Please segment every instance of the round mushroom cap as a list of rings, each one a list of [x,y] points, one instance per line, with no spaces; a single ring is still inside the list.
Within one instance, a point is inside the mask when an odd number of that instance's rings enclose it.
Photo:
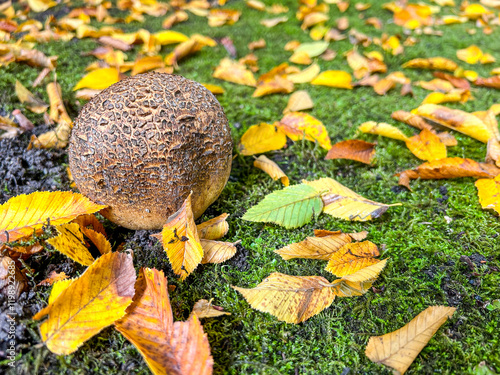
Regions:
[[[219,196],[229,177],[231,165],[233,144],[227,119],[221,106],[212,93],[200,84],[180,76],[158,73],[144,73],[115,83],[91,99],[82,109],[75,121],[70,140],[69,153],[69,165],[76,185],[81,192],[92,200],[110,206],[101,213],[110,220],[129,229],[161,229],[171,214],[178,210],[192,190],[192,207],[195,218],[199,217]]]

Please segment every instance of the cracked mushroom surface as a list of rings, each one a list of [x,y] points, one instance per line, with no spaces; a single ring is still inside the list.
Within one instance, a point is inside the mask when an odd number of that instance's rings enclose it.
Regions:
[[[161,229],[170,215],[180,208],[191,191],[193,212],[197,219],[219,196],[229,177],[231,166],[233,145],[229,126],[222,107],[212,93],[198,83],[180,76],[158,73],[144,73],[115,83],[91,99],[82,109],[75,121],[70,140],[69,153],[69,165],[76,185],[81,192],[92,200],[110,206],[101,213],[110,220],[129,229]]]

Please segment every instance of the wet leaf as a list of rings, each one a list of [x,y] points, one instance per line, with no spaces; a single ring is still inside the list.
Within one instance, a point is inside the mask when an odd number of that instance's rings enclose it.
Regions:
[[[436,160],[443,159],[447,157],[447,152],[445,144],[441,140],[438,136],[429,130],[425,129],[421,131],[421,133],[410,138],[406,141],[406,145],[413,154],[420,159],[430,161]]]
[[[329,178],[323,178],[313,181],[305,181],[303,182],[319,191],[323,192],[322,197],[324,206],[323,211],[324,212],[338,218],[356,221],[366,221],[380,217],[390,206],[400,205],[400,203],[388,205],[369,200],[365,198],[339,183],[333,179]]]
[[[226,220],[229,214],[225,213],[216,217],[197,225],[198,234],[200,239],[212,240],[216,240],[226,235],[229,229],[229,226]]]
[[[250,208],[241,219],[257,222],[272,222],[283,226],[289,229],[299,227],[309,222],[313,216],[317,216],[322,212],[323,205],[320,194],[314,187],[302,184],[287,187],[282,190],[276,191],[268,195],[257,205]]]
[[[325,71],[321,73],[314,79],[311,82],[312,85],[319,85],[331,87],[348,89],[352,89],[352,78],[350,74],[344,71],[332,70],[328,70],[330,71]]]
[[[331,142],[326,129],[322,122],[307,113],[297,112],[290,112],[285,115],[276,125],[290,138],[295,141],[302,139],[313,141],[318,141],[318,144],[323,148],[327,150],[331,149]]]
[[[288,260],[296,258],[314,259],[323,260],[329,260],[334,253],[335,253],[345,245],[352,242],[352,237],[351,234],[339,232],[330,233],[324,236],[308,237],[303,241],[290,244],[273,252],[278,253],[284,260]]]
[[[293,93],[290,97],[287,105],[283,112],[285,114],[291,112],[295,112],[309,109],[313,108],[314,104],[307,91],[301,90]]]
[[[219,66],[214,70],[213,77],[230,82],[238,84],[252,86],[256,86],[257,83],[254,77],[252,72],[245,67],[245,65],[227,58],[223,58],[220,62]]]
[[[220,307],[212,305],[211,300],[209,301],[204,299],[200,299],[194,304],[192,312],[197,315],[198,318],[209,318],[216,317],[224,315],[231,315],[231,313],[223,311]]]
[[[203,258],[203,249],[201,245],[191,206],[191,196],[190,194],[179,210],[168,219],[162,230],[162,243],[164,248],[171,263],[174,273],[180,276],[180,280],[184,280],[196,268]]]
[[[493,179],[480,179],[475,182],[475,186],[477,187],[478,191],[479,201],[483,209],[492,209],[500,214],[500,174]]]
[[[400,329],[382,336],[375,336],[371,337],[367,345],[365,353],[372,362],[378,363],[382,363],[395,369],[400,373],[404,374],[416,357],[425,346],[440,327],[455,312],[456,308],[441,306],[431,306],[419,314],[409,323]]]
[[[213,263],[221,263],[233,257],[236,253],[237,249],[234,243],[218,241],[202,239],[201,244],[203,248],[204,253],[203,258],[201,261],[202,264]]]
[[[59,235],[46,241],[60,252],[75,261],[83,265],[88,266],[94,262],[94,259],[87,248],[84,241],[82,232],[81,232],[78,224],[74,223],[62,224],[56,227]]]
[[[16,81],[15,90],[17,96],[21,102],[21,103],[25,103],[26,107],[32,112],[40,114],[45,112],[49,106],[39,98],[34,95],[17,80]]]
[[[28,195],[21,195],[11,198],[7,202],[0,206],[0,242],[11,242],[32,235],[35,231],[39,231],[45,224],[57,225],[67,223],[80,215],[94,213],[106,207],[106,206],[95,204],[82,195],[77,193],[67,192],[36,192]]]
[[[274,125],[263,123],[251,126],[243,135],[238,147],[242,155],[250,155],[262,153],[283,148],[286,144],[286,135],[282,130]]]
[[[377,246],[373,243],[369,241],[365,241],[363,242],[347,243],[334,253],[331,256],[325,270],[333,274],[338,277],[343,277],[354,273],[361,269],[380,262],[380,260],[373,258],[380,255]]]
[[[78,278],[74,280],[66,280],[56,283],[53,288],[60,283],[71,282],[58,295],[53,301],[49,301],[49,305],[33,318],[39,319],[48,314],[48,319],[41,324],[40,331],[43,341],[49,350],[58,355],[69,354],[77,350],[82,344],[100,331],[125,315],[125,310],[132,301],[134,293],[135,272],[131,256],[123,253],[110,253],[102,256],[97,260]]]
[[[262,170],[266,173],[274,180],[280,179],[284,186],[289,186],[289,179],[277,164],[273,161],[269,159],[264,155],[260,155],[254,162],[253,165],[258,168]]]
[[[328,152],[325,159],[348,159],[358,161],[367,164],[371,164],[375,155],[375,143],[371,143],[360,140],[346,140],[335,144]]]

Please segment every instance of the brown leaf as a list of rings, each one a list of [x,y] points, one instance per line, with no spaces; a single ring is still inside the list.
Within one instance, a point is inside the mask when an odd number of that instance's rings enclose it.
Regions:
[[[440,327],[455,312],[456,308],[441,306],[431,306],[422,312],[406,325],[399,330],[380,336],[375,336],[371,337],[367,345],[365,353],[370,360],[376,363],[382,363],[395,369],[401,374],[404,374],[416,357],[425,346]]]
[[[261,39],[249,43],[248,46],[249,50],[253,51],[253,50],[257,49],[261,49],[266,47],[266,42],[262,37]]]
[[[55,271],[51,271],[47,277],[47,278],[38,283],[37,286],[43,285],[41,286],[50,286],[56,282],[59,281],[67,279],[69,277],[63,272],[59,273]]]
[[[216,317],[224,315],[231,315],[231,313],[223,311],[222,307],[212,305],[211,300],[209,301],[204,299],[200,299],[194,304],[192,312],[197,315],[198,318],[209,318]]]
[[[20,271],[16,265],[14,260],[7,256],[0,256],[0,294],[6,298],[11,296],[17,300],[22,292],[28,288],[28,281],[25,275]],[[3,314],[8,314],[7,310]],[[11,301],[10,297],[8,300]]]
[[[375,155],[375,143],[371,143],[360,140],[345,140],[333,145],[326,155],[325,159],[348,159],[358,161],[367,164],[371,164]]]

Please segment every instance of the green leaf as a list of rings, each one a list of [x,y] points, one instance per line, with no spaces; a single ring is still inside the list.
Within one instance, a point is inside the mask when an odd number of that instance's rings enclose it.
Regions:
[[[272,222],[286,227],[287,229],[299,227],[309,222],[313,215],[318,216],[321,212],[323,208],[323,203],[319,193],[314,187],[303,184],[286,187],[282,190],[279,190],[268,195],[257,205],[249,209],[242,218],[245,220],[259,222]]]

